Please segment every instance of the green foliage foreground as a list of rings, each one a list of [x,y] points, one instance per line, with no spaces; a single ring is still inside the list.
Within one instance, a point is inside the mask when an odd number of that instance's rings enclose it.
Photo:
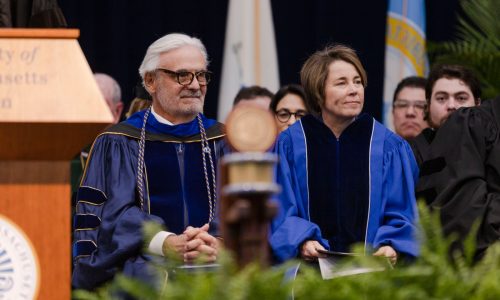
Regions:
[[[468,238],[464,247],[464,255],[455,254],[452,261],[448,251],[452,238],[446,239],[442,237],[438,215],[430,215],[422,204],[420,208],[422,240],[421,257],[412,264],[397,266],[393,269],[357,275],[339,277],[324,281],[316,270],[304,266],[295,281],[284,282],[284,273],[293,263],[274,268],[262,269],[252,264],[239,272],[228,255],[223,255],[220,262],[221,266],[217,271],[192,273],[176,271],[175,276],[169,275],[168,284],[154,288],[139,282],[119,276],[109,285],[94,293],[80,291],[74,292],[74,297],[80,299],[119,299],[116,290],[123,290],[140,299],[259,299],[291,299],[292,291],[296,299],[452,299],[500,299],[500,247],[498,243],[492,246],[481,261],[473,264],[474,238]],[[348,268],[353,265],[376,267],[381,266],[381,260],[368,256],[364,257],[354,257],[352,261],[345,262],[340,268]],[[171,266],[159,266],[171,270]]]

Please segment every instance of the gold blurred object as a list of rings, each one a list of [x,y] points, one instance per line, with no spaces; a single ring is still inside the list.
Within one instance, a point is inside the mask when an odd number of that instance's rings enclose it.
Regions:
[[[273,174],[272,174],[275,161],[261,161],[248,159],[243,161],[238,161],[232,164],[228,171],[228,178],[229,182],[234,183],[256,182],[260,182],[267,183],[273,181]]]
[[[222,187],[220,196],[221,202],[220,210],[221,230],[224,241],[225,247],[232,252],[239,266],[243,267],[251,263],[257,263],[264,267],[270,265],[270,249],[267,241],[269,224],[273,217],[277,214],[278,208],[277,203],[268,200],[274,195],[280,192],[280,187],[274,180],[274,168],[278,159],[274,153],[262,152],[236,152],[225,155],[222,160],[221,177]]]
[[[222,163],[224,176],[224,186],[222,189],[222,196],[229,196],[255,194],[259,194],[268,196],[274,194],[279,193],[280,187],[274,182],[274,168],[278,160],[275,154],[266,152],[237,152],[225,155],[222,159]]]
[[[243,106],[239,107],[236,107],[230,114],[226,122],[227,139],[232,147],[239,152],[263,152],[270,149],[275,141],[278,131],[273,116],[270,111],[251,106]]]
[[[267,241],[269,224],[273,217],[277,214],[278,208],[276,203],[268,200],[275,194],[280,193],[280,188],[274,180],[274,169],[278,159],[276,154],[268,152],[274,143],[278,132],[274,117],[269,111],[254,106],[236,106],[230,114],[226,122],[226,138],[236,152],[225,154],[221,162],[221,173],[220,177],[221,187],[220,224],[225,247],[232,252],[239,266],[243,267],[252,262],[265,266],[270,265],[270,249]]]

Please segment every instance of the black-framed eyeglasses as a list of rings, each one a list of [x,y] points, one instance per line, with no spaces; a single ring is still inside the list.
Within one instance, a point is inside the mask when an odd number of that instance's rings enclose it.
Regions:
[[[290,119],[293,114],[295,118],[297,120],[307,115],[307,112],[304,110],[298,110],[295,112],[290,112],[289,110],[285,109],[281,109],[276,112],[276,114],[275,112],[277,120],[283,123],[286,123]]]
[[[424,111],[427,105],[425,100],[410,101],[408,100],[398,99],[393,103],[394,108],[399,109],[407,109],[411,106],[413,106],[415,110],[420,111]]]
[[[212,73],[209,71],[200,71],[196,72],[184,71],[178,71],[178,72],[162,68],[158,68],[155,70],[164,72],[164,73],[174,77],[180,85],[186,86],[190,85],[193,81],[195,77],[200,85],[204,86],[208,84],[210,81]]]

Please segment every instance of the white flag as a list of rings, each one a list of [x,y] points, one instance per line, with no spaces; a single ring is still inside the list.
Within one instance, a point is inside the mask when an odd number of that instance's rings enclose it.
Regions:
[[[424,0],[389,0],[387,20],[386,49],[385,56],[384,97],[383,115],[385,127],[393,129],[392,110],[393,94],[398,83],[407,76],[426,76],[428,67],[427,57],[425,47],[426,42],[425,27],[425,4]]]
[[[230,0],[229,4],[222,72],[218,106],[218,120],[224,122],[231,109],[234,98],[241,87],[253,85],[258,85],[266,88],[275,93],[280,86],[279,81],[278,65],[271,7],[269,0]]]

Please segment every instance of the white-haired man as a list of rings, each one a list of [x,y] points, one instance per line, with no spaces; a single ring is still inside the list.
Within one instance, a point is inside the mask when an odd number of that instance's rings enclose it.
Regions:
[[[133,115],[125,121],[110,128],[98,137],[94,143],[85,174],[78,192],[75,219],[74,268],[72,284],[76,288],[92,289],[111,279],[118,272],[122,271],[126,275],[142,279],[151,278],[145,263],[151,259],[151,254],[165,255],[169,252],[175,253],[187,263],[202,257],[209,261],[215,261],[218,251],[218,241],[213,235],[216,206],[216,180],[215,167],[223,149],[223,133],[221,124],[202,115],[204,100],[211,74],[207,69],[208,62],[206,50],[200,40],[183,34],[169,34],[150,44],[139,70],[145,87],[153,99],[152,107]],[[164,225],[169,230],[156,233],[151,240],[146,240],[142,232],[142,226],[147,220]],[[148,251],[142,251],[144,241],[149,245]]]

